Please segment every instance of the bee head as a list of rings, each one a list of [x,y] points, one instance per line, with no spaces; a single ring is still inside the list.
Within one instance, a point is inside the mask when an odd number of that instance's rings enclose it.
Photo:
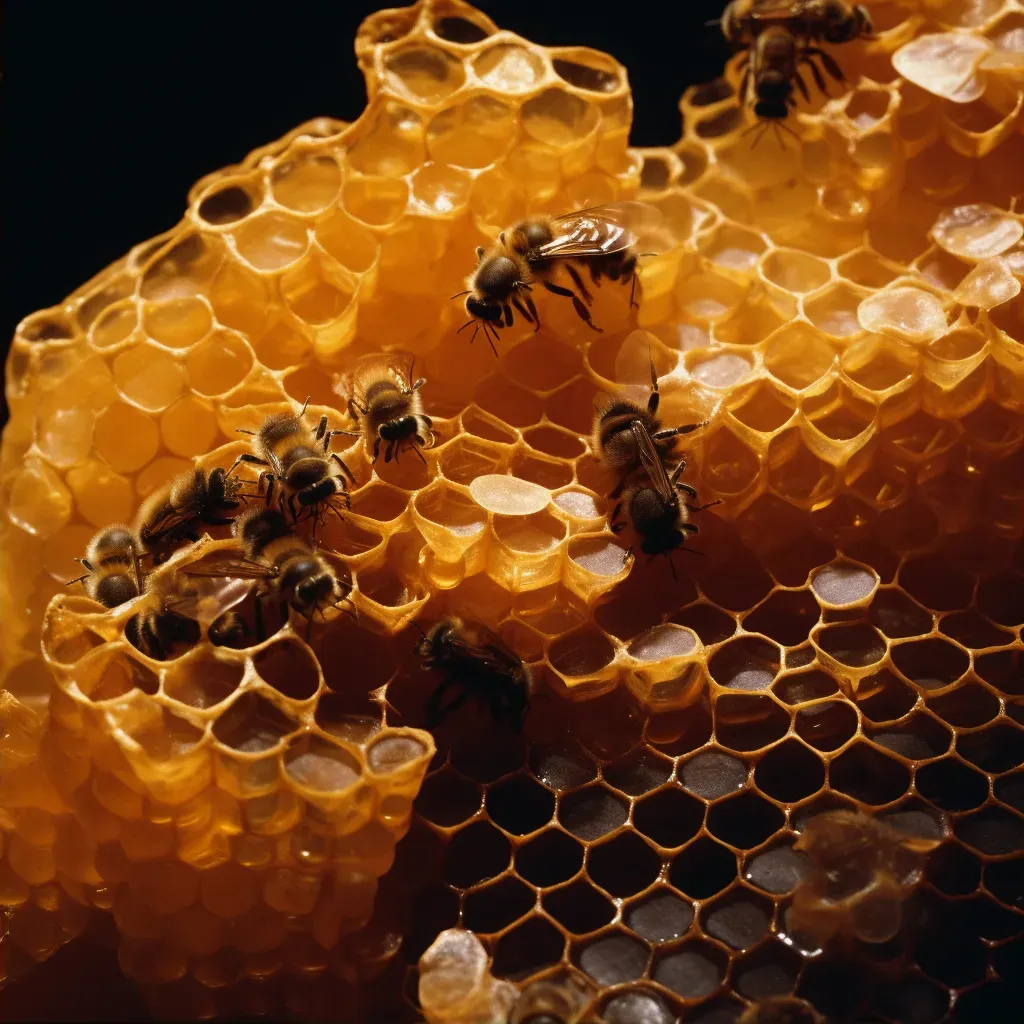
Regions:
[[[762,97],[756,101],[753,108],[755,116],[762,120],[784,120],[788,115],[789,111],[785,98],[774,98]]]
[[[227,471],[221,467],[217,467],[210,473],[207,485],[209,494],[215,504],[229,508],[236,508],[240,503],[235,497],[241,489],[243,482],[236,477],[226,475]]]
[[[325,572],[319,572],[304,579],[295,587],[293,604],[299,611],[313,610],[327,603],[334,595],[336,583],[332,575]]]
[[[500,326],[503,312],[499,303],[471,296],[465,301],[466,309],[471,317]]]
[[[296,490],[304,490],[311,487],[325,479],[327,466],[324,459],[318,456],[311,455],[307,457],[301,457],[290,463],[285,476],[285,482],[292,488]]]
[[[139,596],[138,585],[134,575],[118,573],[106,576],[97,580],[93,594],[94,598],[107,608],[113,608],[125,603]]]
[[[640,546],[643,553],[653,557],[660,554],[667,554],[683,545],[684,539],[681,531],[675,529],[646,536]]]
[[[378,429],[378,436],[385,441],[391,441],[400,440],[414,435],[417,431],[417,421],[414,416],[410,415],[383,423]]]

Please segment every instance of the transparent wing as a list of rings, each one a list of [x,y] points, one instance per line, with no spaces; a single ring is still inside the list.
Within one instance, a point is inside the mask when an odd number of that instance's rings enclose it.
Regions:
[[[277,576],[277,571],[274,566],[244,558],[231,558],[227,559],[215,559],[205,562],[201,561],[182,569],[182,574],[191,577],[227,577],[241,579],[268,579]]]
[[[571,213],[554,219],[555,238],[535,251],[534,258],[544,259],[573,258],[608,255],[623,251],[636,243],[638,236],[655,229],[661,224],[661,214],[656,208],[647,204],[633,201],[605,205]]]
[[[187,589],[172,594],[165,599],[164,604],[165,609],[205,623],[212,622],[222,614],[242,602],[252,591],[254,584],[252,580],[229,578],[214,582],[212,578],[192,578]]]
[[[779,21],[795,19],[804,15],[810,5],[808,0],[755,0],[750,10],[746,12],[746,16],[759,21]]]
[[[654,489],[667,501],[676,501],[676,496],[667,473],[650,436],[642,422],[634,421],[631,426],[637,445],[642,465],[647,473]]]
[[[146,539],[151,543],[163,539],[182,527],[191,523],[198,516],[198,510],[192,502],[185,506],[174,510],[168,506],[165,512],[156,519],[145,526]]]
[[[653,362],[653,353],[652,337],[647,331],[635,330],[625,338],[615,358],[614,368],[615,378],[625,397],[642,406],[646,406],[648,398],[657,381],[657,372]]]
[[[353,398],[360,404],[364,404],[367,387],[375,381],[382,379],[391,379],[401,386],[408,387],[413,383],[412,375],[415,359],[415,355],[401,349],[384,354],[374,354],[361,357],[351,371],[335,376],[333,391],[346,400]]]
[[[521,674],[524,668],[522,660],[499,636],[480,623],[472,620],[464,620],[464,628],[450,636],[448,641],[454,651],[466,658],[475,660],[490,670],[504,674]]]

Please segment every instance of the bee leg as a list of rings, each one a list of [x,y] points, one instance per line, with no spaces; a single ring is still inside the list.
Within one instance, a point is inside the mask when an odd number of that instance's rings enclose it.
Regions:
[[[419,444],[414,442],[412,445],[412,449],[425,466],[426,462],[425,458],[420,450],[420,446],[423,444],[423,440],[416,434],[416,438]]]
[[[504,321],[504,327],[511,327],[514,321],[514,317],[510,305],[507,303],[503,305]]]
[[[511,300],[513,305],[528,323],[534,324],[535,333],[539,328],[539,324],[536,323],[535,319],[530,313],[526,306],[521,302],[518,297],[515,297]]]
[[[807,56],[802,56],[800,63],[808,66],[817,87],[825,96],[829,96],[828,87],[819,69],[812,59]],[[806,99],[807,95],[806,86],[803,85],[802,79],[798,72],[795,77],[803,87],[802,90]]]
[[[453,680],[445,679],[432,693],[428,699],[424,709],[428,727],[434,727],[439,723],[450,708],[442,710],[441,705],[441,699],[448,690],[456,684]]]
[[[372,452],[372,462],[375,464],[379,456],[381,441],[379,434],[375,439]]]
[[[574,266],[570,263],[566,263],[565,266],[567,271],[577,288],[582,298],[587,305],[592,305],[593,301],[593,297],[584,284],[581,276]]]
[[[336,462],[348,479],[353,485],[357,484],[356,479],[349,468],[337,453],[332,453],[329,460]]]
[[[814,56],[818,57],[828,73],[838,82],[845,82],[845,76],[841,68],[832,56],[826,51],[817,47],[805,47],[803,51],[804,55]]]
[[[692,512],[699,512],[722,503],[721,498],[698,506],[693,506],[687,503],[686,508]]]
[[[539,330],[541,325],[540,324],[539,315],[534,302],[528,291],[523,297],[523,299],[532,316],[535,327],[535,332]]]
[[[743,73],[740,84],[738,96],[742,98],[747,95],[750,78],[750,72],[749,65],[747,65]],[[744,66],[742,61],[740,66]]]
[[[618,499],[622,492],[625,486],[625,480],[621,480],[616,485],[606,496],[609,499]]]
[[[658,441],[667,439],[682,435],[687,434],[707,425],[708,421],[703,421],[699,423],[690,424],[672,428],[667,428],[659,431],[652,435],[653,439]]]
[[[475,251],[479,263],[483,261],[486,251],[484,247],[478,246]]]
[[[622,507],[622,503],[620,500],[614,507],[610,517],[609,518],[609,525],[613,532],[617,532],[623,528],[625,524],[617,522],[621,513]]]
[[[257,643],[262,643],[267,637],[262,608],[263,600],[263,595],[258,593],[255,597],[254,604],[254,630]]]
[[[596,332],[603,333],[603,330],[592,323],[591,320],[590,312],[578,296],[568,289],[544,280],[543,284],[545,288],[555,294],[571,297],[576,314],[592,329]]]
[[[242,453],[236,459],[225,476],[230,476],[241,463],[264,466],[270,465],[266,461],[253,454],[247,453]]]
[[[311,396],[307,396],[307,397],[302,406],[298,415],[298,418],[301,419],[304,415],[311,399]]]

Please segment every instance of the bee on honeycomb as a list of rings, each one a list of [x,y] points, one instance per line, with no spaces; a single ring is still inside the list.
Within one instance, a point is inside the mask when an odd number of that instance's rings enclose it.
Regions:
[[[5,372],[11,412],[0,453],[3,632],[0,702],[0,879],[3,971],[28,971],[97,920],[111,931],[120,969],[165,1019],[244,1016],[506,1022],[523,995],[579,984],[587,1023],[730,1020],[783,1008],[813,1019],[995,1021],[1015,990],[1019,949],[1024,591],[1023,222],[1019,209],[1020,14],[1011,2],[866,3],[873,37],[841,43],[844,81],[790,110],[787,147],[754,147],[738,63],[682,96],[683,136],[662,148],[630,147],[631,96],[624,67],[587,47],[539,47],[459,0],[425,0],[369,17],[355,40],[369,101],[355,122],[314,119],[194,186],[181,222],[18,326]],[[312,481],[275,474],[269,507],[359,610],[312,625],[292,607],[256,628],[252,580],[202,575],[204,566],[240,557],[227,525],[200,523],[132,582],[103,602],[68,586],[91,539],[182,477],[280,453],[276,432],[259,453],[242,433],[271,422],[317,459]],[[470,255],[513,225],[635,203],[655,211],[667,241],[640,262],[638,290],[576,266],[590,302],[561,263],[550,279],[578,299],[534,288],[537,319],[501,309],[498,355],[458,334]],[[716,508],[700,518],[701,550],[675,578],[634,555],[609,526],[623,466],[608,466],[593,435],[595,398],[621,392],[630,338],[644,331],[663,424],[703,424],[633,474],[686,464],[679,478]],[[530,712],[518,732],[469,699],[431,734],[433,677],[419,668],[417,624],[476,620],[528,670]],[[404,352],[429,384],[430,433],[417,458],[378,459],[333,386],[369,359]],[[134,638],[185,578],[198,637],[161,651]],[[284,571],[262,563],[266,588]]]

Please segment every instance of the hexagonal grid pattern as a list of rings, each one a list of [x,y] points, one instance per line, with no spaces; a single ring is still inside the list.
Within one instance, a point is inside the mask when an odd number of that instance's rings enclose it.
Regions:
[[[6,373],[12,414],[0,454],[4,690],[0,695],[0,891],[4,974],[16,975],[109,912],[118,930],[120,961],[163,1017],[263,1013],[355,1019],[369,1007],[451,1023],[535,1007],[608,1021],[757,1020],[790,995],[808,1020],[977,1021],[999,1004],[1021,961],[1024,554],[1022,218],[1018,215],[1020,14],[1012,3],[950,0],[926,15],[897,0],[869,3],[877,37],[842,47],[849,88],[797,108],[799,143],[779,148],[743,133],[736,68],[683,96],[684,137],[672,149],[629,150],[630,99],[623,68],[594,50],[537,48],[456,0],[428,0],[369,18],[355,43],[371,102],[353,126],[320,118],[194,186],[183,222],[19,327]],[[125,623],[171,590],[185,563],[232,547],[221,532],[155,572],[153,593],[110,613],[63,588],[89,538],[189,466],[228,466],[247,445],[234,432],[310,398],[310,414],[351,429],[333,381],[365,354],[414,351],[439,442],[418,460],[372,465],[359,441],[342,453],[356,474],[352,513],[325,526],[320,542],[351,581],[361,623],[291,624],[245,652],[201,643],[183,656],[155,662],[130,644]],[[542,331],[521,323],[500,332],[500,359],[455,333],[472,252],[521,216],[638,197],[658,208],[677,244],[642,265],[640,311],[608,284],[594,298],[595,335],[558,301],[541,302]],[[625,340],[644,330],[659,374],[665,423],[709,422],[688,438],[686,478],[717,508],[700,516],[700,550],[675,581],[663,565],[636,562],[606,526],[612,483],[588,444],[595,396],[616,390]],[[470,704],[429,736],[423,706],[437,680],[414,666],[414,621],[467,611],[499,630],[533,667],[538,686],[524,736],[499,731]],[[821,895],[834,823],[844,821],[869,851],[846,890]]]

